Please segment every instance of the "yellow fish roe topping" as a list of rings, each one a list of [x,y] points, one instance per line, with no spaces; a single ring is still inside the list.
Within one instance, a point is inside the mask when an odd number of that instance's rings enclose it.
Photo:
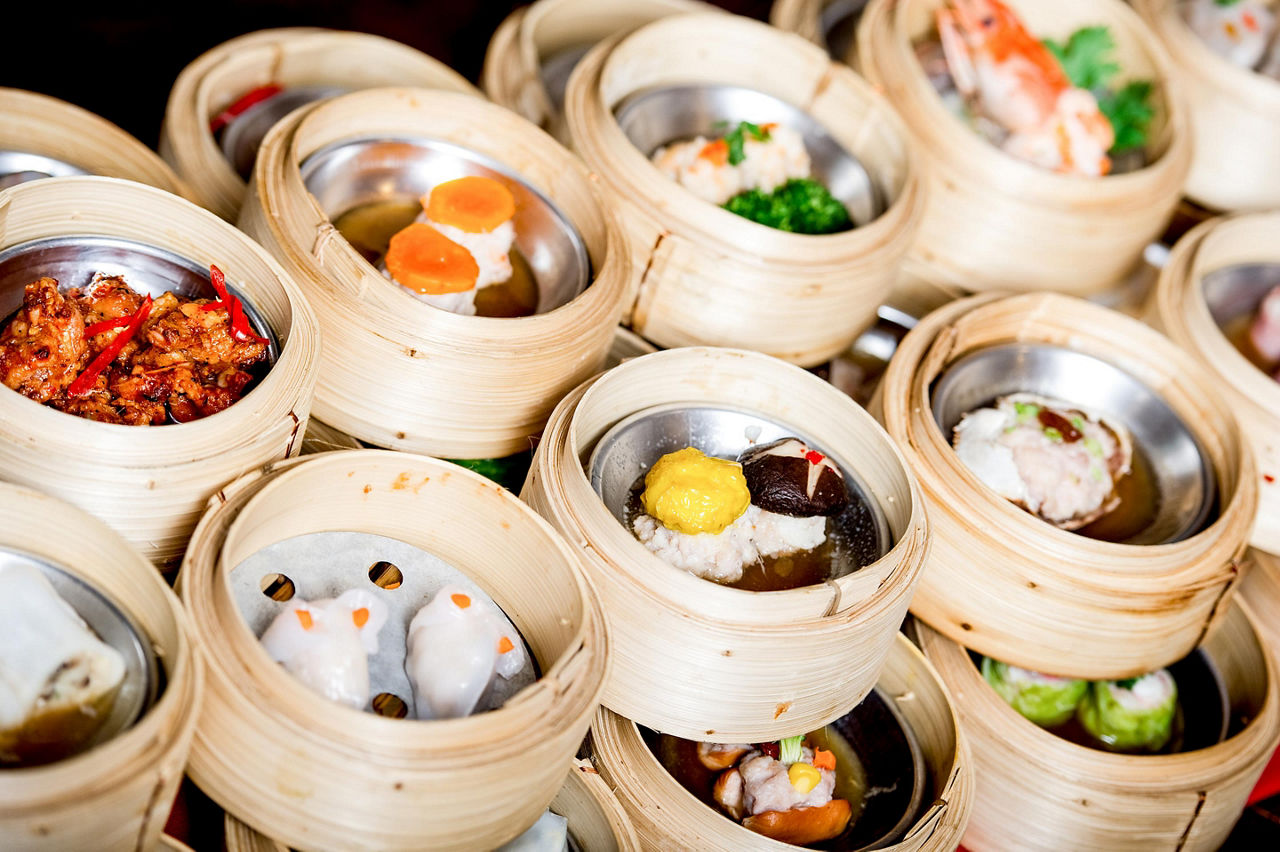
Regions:
[[[740,463],[707,456],[696,448],[687,447],[661,457],[645,477],[645,488],[641,499],[646,512],[669,529],[686,534],[718,534],[740,517],[750,505],[750,494]]]

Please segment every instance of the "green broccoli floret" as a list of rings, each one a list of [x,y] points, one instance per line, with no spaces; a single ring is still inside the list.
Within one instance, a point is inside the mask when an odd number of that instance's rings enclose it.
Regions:
[[[724,206],[729,211],[763,225],[788,232],[813,235],[829,234],[851,229],[853,224],[845,206],[817,181],[805,178],[789,180],[769,194],[756,189],[745,191],[731,198]]]

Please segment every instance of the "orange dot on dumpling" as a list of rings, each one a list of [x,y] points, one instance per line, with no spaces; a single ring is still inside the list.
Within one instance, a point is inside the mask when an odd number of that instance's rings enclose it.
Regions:
[[[464,292],[474,287],[479,274],[479,268],[475,259],[468,250],[426,223],[413,223],[392,236],[385,260],[387,270],[396,282],[415,292],[430,295]]]
[[[509,652],[514,649],[514,645],[509,637],[504,636],[499,639],[497,649],[499,654],[504,654]]]
[[[437,185],[432,191],[424,206],[429,219],[438,223],[452,226],[469,233],[485,233],[493,230],[512,218],[515,213],[515,202],[511,191],[497,180],[478,176],[468,176]]]
[[[370,613],[368,607],[362,607],[352,611],[353,622],[358,629],[363,628],[370,618]]]
[[[452,602],[461,609],[468,608],[471,604],[471,599],[466,594],[456,593],[451,596]]]
[[[310,612],[303,609],[295,609],[295,614],[303,630],[308,631],[312,629],[314,625],[314,621]]]

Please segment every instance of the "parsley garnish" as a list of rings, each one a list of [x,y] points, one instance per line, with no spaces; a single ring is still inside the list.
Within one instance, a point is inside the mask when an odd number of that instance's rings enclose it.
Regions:
[[[1104,86],[1120,71],[1120,66],[1107,58],[1114,48],[1114,42],[1107,26],[1092,26],[1075,31],[1064,45],[1052,39],[1045,39],[1044,44],[1057,58],[1074,86],[1092,91]]]
[[[1116,681],[1113,681],[1118,688],[1126,690],[1132,690],[1133,687],[1140,678],[1135,677],[1125,679]]]
[[[1111,88],[1111,82],[1121,69],[1119,65],[1109,58],[1115,46],[1113,38],[1106,26],[1085,27],[1073,33],[1064,45],[1052,39],[1045,39],[1044,44],[1057,58],[1073,85],[1093,92],[1098,100],[1099,108],[1112,125],[1115,141],[1109,153],[1118,154],[1143,147],[1146,142],[1148,126],[1156,113],[1150,102],[1155,89],[1151,81],[1131,81],[1117,90]]]
[[[757,141],[767,141],[770,135],[768,131],[756,124],[742,120],[734,130],[727,134],[724,138],[728,146],[728,161],[730,165],[739,165],[745,158],[744,145],[748,134]]]

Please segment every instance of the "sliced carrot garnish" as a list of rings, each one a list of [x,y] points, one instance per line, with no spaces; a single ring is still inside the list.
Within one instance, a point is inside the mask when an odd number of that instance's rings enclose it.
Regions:
[[[456,593],[451,596],[452,602],[461,609],[468,608],[471,604],[471,600],[469,596],[460,593]]]
[[[504,636],[500,638],[497,646],[498,654],[504,654],[510,652],[514,647],[512,642],[508,637]]]
[[[314,625],[314,621],[310,612],[303,609],[298,609],[294,611],[300,624],[304,630],[308,631],[312,629]]]
[[[362,607],[352,611],[352,618],[354,623],[357,628],[363,628],[369,619],[370,613],[368,608]]]
[[[398,283],[415,292],[431,295],[464,292],[474,287],[479,274],[478,263],[468,250],[426,223],[413,223],[392,237],[385,259],[387,270]]]
[[[729,156],[729,147],[727,141],[722,138],[713,141],[706,144],[699,153],[697,157],[710,161],[713,165],[720,166],[727,164]]]
[[[492,231],[513,217],[515,213],[515,202],[511,191],[497,180],[478,176],[468,176],[437,185],[432,191],[424,206],[428,216],[434,222],[453,226],[470,233],[480,233]]]
[[[836,759],[833,752],[817,748],[815,748],[812,764],[816,769],[836,770]]]

